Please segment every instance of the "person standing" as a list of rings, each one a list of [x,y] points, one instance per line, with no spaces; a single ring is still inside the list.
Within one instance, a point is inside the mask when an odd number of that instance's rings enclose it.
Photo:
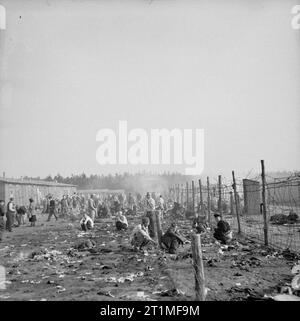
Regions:
[[[62,217],[65,217],[63,218],[67,217],[68,213],[68,201],[65,195],[63,195],[63,197],[61,201],[61,211]]]
[[[2,200],[0,200],[0,243],[2,240],[5,228],[4,222],[5,208],[5,202]]]
[[[34,227],[35,225],[36,219],[37,221],[36,216],[34,202],[34,201],[31,197],[29,200],[28,214],[29,212],[29,221],[31,222],[31,226]]]
[[[11,197],[7,205],[7,211],[6,215],[7,219],[6,224],[6,230],[9,230],[7,231],[12,232],[12,228],[14,223],[14,217],[16,213],[15,205],[13,201],[15,200],[13,199],[15,198]]]
[[[155,237],[156,236],[155,231],[155,220],[154,216],[155,212],[155,202],[153,198],[151,196],[149,192],[147,192],[145,200],[145,205],[144,203],[145,209],[145,216],[148,217],[150,222],[149,227],[149,234],[151,238]]]
[[[18,223],[17,227],[21,226],[23,223],[23,225],[25,224],[25,220],[24,218],[27,211],[25,206],[16,206],[16,218]]]
[[[94,195],[92,193],[88,201],[88,214],[92,220],[94,222],[96,214],[96,208],[94,199]]]
[[[49,222],[53,214],[56,220],[58,219],[58,218],[56,214],[56,204],[54,199],[50,196],[49,199],[50,199],[49,206],[49,215],[47,221],[48,222]]]

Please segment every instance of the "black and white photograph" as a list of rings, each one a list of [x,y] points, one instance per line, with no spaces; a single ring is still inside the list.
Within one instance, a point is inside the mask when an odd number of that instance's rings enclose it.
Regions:
[[[95,315],[103,317],[169,316],[199,317],[206,301],[247,302],[300,301],[300,0],[0,0],[0,310],[12,310],[9,301],[55,301],[96,302]],[[55,308],[43,302],[44,313]]]

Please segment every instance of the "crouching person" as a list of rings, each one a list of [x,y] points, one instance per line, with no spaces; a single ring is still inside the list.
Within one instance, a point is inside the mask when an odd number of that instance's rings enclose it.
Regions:
[[[120,211],[117,213],[116,220],[116,229],[119,231],[123,230],[127,230],[128,226],[128,224],[126,216],[122,214],[122,211]]]
[[[81,227],[83,231],[85,231],[93,229],[94,225],[94,223],[90,216],[89,216],[85,213],[84,212],[83,217],[80,222]]]
[[[194,217],[192,228],[193,226],[193,230],[194,228],[197,234],[205,233],[208,227],[208,225],[206,221],[206,218],[199,215],[195,218]]]
[[[221,218],[220,214],[214,214],[217,224],[217,228],[215,228],[214,233],[214,238],[224,244],[230,243],[230,242],[232,239],[233,238],[231,229],[229,223],[221,219]]]
[[[161,243],[163,248],[167,249],[170,254],[175,254],[179,245],[183,245],[186,241],[180,234],[177,228],[176,223],[172,223],[169,228],[166,232],[162,237],[161,239]]]
[[[131,244],[134,248],[136,250],[142,250],[146,248],[150,245],[152,244],[157,245],[156,241],[155,241],[150,237],[149,233],[148,228],[150,221],[148,217],[143,217],[142,220],[142,224],[137,225],[134,229],[131,238]]]

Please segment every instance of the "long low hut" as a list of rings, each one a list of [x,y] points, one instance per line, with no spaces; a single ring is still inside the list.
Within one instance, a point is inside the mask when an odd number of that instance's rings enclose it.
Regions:
[[[71,195],[77,191],[76,185],[65,184],[40,180],[28,180],[5,178],[0,178],[0,199],[2,199],[7,203],[10,197],[14,197],[15,204],[20,205],[25,205],[29,203],[29,198],[33,198],[36,204],[36,205],[40,205],[42,201],[46,196],[50,194],[54,197],[61,198],[65,194]]]

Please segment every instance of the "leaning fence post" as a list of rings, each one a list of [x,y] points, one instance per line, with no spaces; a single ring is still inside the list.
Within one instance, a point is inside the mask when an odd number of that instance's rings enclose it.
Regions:
[[[195,276],[195,286],[196,300],[199,301],[205,301],[205,295],[206,297],[205,288],[205,283],[204,270],[202,256],[201,241],[200,234],[194,234],[192,240],[192,246],[193,264]]]
[[[156,212],[156,216],[157,232],[157,237],[159,246],[161,246],[162,231],[161,224],[161,214],[160,216],[161,211],[160,210]]]
[[[236,209],[237,220],[238,226],[238,234],[242,233],[241,232],[240,218],[239,207],[239,202],[236,188],[236,184],[235,175],[234,171],[232,171],[233,184],[234,194]]]
[[[265,196],[266,186],[265,173],[264,160],[261,160],[261,167],[262,171],[261,175],[262,179],[262,196],[263,210],[264,228],[264,241],[266,246],[268,246],[268,226],[266,208],[266,194]]]

